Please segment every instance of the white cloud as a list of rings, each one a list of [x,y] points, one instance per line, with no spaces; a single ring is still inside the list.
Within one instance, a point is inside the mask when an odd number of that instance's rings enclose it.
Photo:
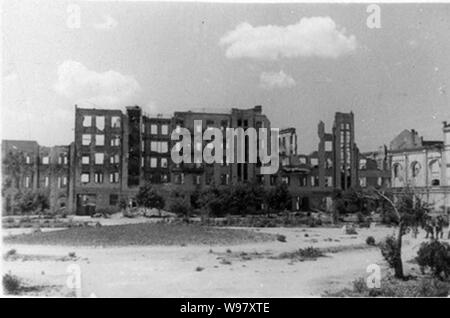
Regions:
[[[279,72],[263,72],[260,76],[260,86],[266,89],[281,88],[286,88],[295,86],[296,84],[295,80],[290,76],[286,74],[282,70]]]
[[[116,71],[111,70],[101,73],[90,70],[80,63],[72,60],[68,60],[59,65],[58,70],[58,79],[54,86],[55,91],[59,94],[69,99],[74,103],[81,103],[85,102],[92,103],[99,107],[120,107],[126,104],[134,104],[134,99],[141,88],[139,84],[133,77],[122,74]]]
[[[347,54],[355,50],[357,46],[355,35],[346,35],[345,29],[338,29],[336,23],[329,17],[312,17],[310,18],[303,18],[297,23],[292,25],[282,26],[271,25],[254,27],[248,23],[243,23],[237,26],[235,30],[229,32],[219,40],[220,45],[227,47],[225,55],[229,58],[251,58],[265,60],[275,60],[280,58],[311,57],[315,56],[325,58],[336,58],[342,55]]]
[[[18,80],[18,74],[16,72],[12,72],[8,74],[3,77],[3,81],[6,82],[12,82]]]
[[[418,41],[413,39],[414,40],[410,40],[408,43],[408,45],[412,48],[417,48],[419,44]]]
[[[117,27],[118,23],[113,17],[109,15],[105,15],[104,17],[103,15],[103,21],[100,23],[96,23],[93,25],[95,29],[102,30],[111,30]]]

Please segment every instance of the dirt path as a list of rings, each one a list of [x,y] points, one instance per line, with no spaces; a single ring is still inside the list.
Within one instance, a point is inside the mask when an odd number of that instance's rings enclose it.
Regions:
[[[74,261],[57,261],[52,259],[2,262],[4,269],[35,284],[64,286],[53,293],[69,295],[71,291],[65,287],[68,275],[67,267],[74,262],[80,266],[82,278],[82,296],[89,296],[93,293],[99,297],[281,297],[320,296],[326,291],[336,291],[345,287],[350,287],[353,280],[366,274],[367,265],[375,263],[384,264],[378,248],[362,247],[369,230],[363,230],[355,237],[343,235],[340,229],[320,229],[261,229],[261,231],[286,235],[287,243],[277,242],[248,244],[235,246],[174,246],[95,248],[29,246],[25,245],[5,246],[4,249],[15,248],[21,254],[50,255],[63,256],[74,251],[78,259]],[[305,246],[314,246],[320,248],[343,247],[343,251],[329,254],[325,257],[303,262],[269,258],[283,252],[291,252]],[[405,241],[405,261],[412,257],[420,242],[407,237]],[[369,231],[377,240],[392,232],[391,229],[377,228]]]

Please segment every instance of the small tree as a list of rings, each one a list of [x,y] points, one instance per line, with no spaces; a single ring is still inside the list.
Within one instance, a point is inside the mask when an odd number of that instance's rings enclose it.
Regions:
[[[158,213],[160,217],[161,215],[161,209],[163,209],[165,205],[165,201],[163,197],[149,184],[145,184],[145,185],[140,187],[138,192],[135,198],[138,205],[143,207],[146,208],[154,208],[158,210]]]
[[[220,216],[225,215],[229,208],[228,203],[230,201],[230,189],[226,188],[220,189],[214,185],[201,191],[198,196],[197,200],[197,204],[200,208],[204,210],[208,216]]]
[[[28,191],[22,193],[18,192],[14,198],[14,210],[18,210],[22,213],[42,212],[50,207],[49,205],[49,201],[48,197],[45,193],[32,191]]]
[[[266,193],[266,201],[269,211],[282,211],[288,208],[291,204],[292,198],[287,186],[285,183],[282,183],[271,189]]]
[[[230,195],[228,206],[233,214],[238,214],[242,215],[253,214],[261,210],[261,205],[264,199],[264,189],[260,186],[256,184],[246,184],[242,183],[235,186],[229,191]]]
[[[26,160],[25,156],[22,152],[14,151],[9,151],[5,156],[2,163],[3,163],[2,168],[3,178],[5,178],[5,175],[9,175],[12,182],[7,184],[8,187],[20,188],[20,178],[25,168]]]
[[[171,200],[170,207],[170,211],[178,215],[184,216],[183,217],[186,222],[189,222],[190,213],[191,211],[191,207],[189,202],[187,198],[183,196],[176,196]]]
[[[394,195],[385,191],[373,188],[369,189],[365,197],[371,199],[376,199],[376,197],[387,202],[395,215],[398,226],[398,230],[395,247],[393,250],[393,255],[390,264],[394,269],[396,278],[404,278],[403,266],[401,254],[402,250],[402,237],[411,229],[423,224],[430,210],[429,205],[423,201],[413,188],[405,187],[401,193]]]

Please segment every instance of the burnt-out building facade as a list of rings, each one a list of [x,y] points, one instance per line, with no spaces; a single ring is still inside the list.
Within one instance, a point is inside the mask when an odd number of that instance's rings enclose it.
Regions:
[[[145,114],[139,106],[126,107],[126,114],[119,110],[89,109],[76,108],[75,125],[75,136],[73,166],[73,175],[74,189],[73,193],[74,209],[80,214],[87,214],[102,208],[113,209],[117,208],[119,200],[124,199],[128,200],[133,198],[141,185],[148,183],[152,184],[164,194],[177,190],[189,195],[194,191],[206,186],[235,184],[241,182],[250,182],[257,179],[264,180],[260,173],[259,163],[241,163],[231,164],[226,162],[227,144],[225,140],[227,128],[270,128],[270,122],[262,112],[261,105],[248,109],[238,109],[234,108],[227,112],[175,112],[172,117],[152,116]],[[224,160],[220,163],[195,162],[194,155],[191,163],[174,164],[171,158],[171,150],[178,141],[171,140],[171,132],[185,127],[192,135],[192,156],[194,148],[201,152],[209,141],[194,140],[195,131],[201,135],[210,127],[219,128],[223,133],[223,148]],[[250,143],[245,138],[245,160],[248,161]],[[268,177],[265,182],[269,183]]]
[[[359,151],[355,142],[354,123],[354,113],[341,113],[337,112],[335,118],[331,134],[326,132],[325,125],[321,120],[318,125],[318,133],[319,141],[317,150],[307,155],[297,154],[297,146],[288,141],[296,141],[297,137],[294,128],[282,130],[284,142],[280,141],[280,150],[289,148],[291,155],[284,151],[280,151],[280,169],[277,177],[279,181],[287,184],[293,197],[293,203],[292,208],[298,210],[307,210],[311,209],[329,210],[331,206],[333,193],[337,191],[344,191],[350,188],[359,186],[358,180],[359,168]]]
[[[2,184],[3,212],[6,214],[14,213],[20,211],[15,211],[14,203],[17,199],[17,195],[29,192],[38,192],[48,197],[49,208],[52,212],[65,211],[69,210],[70,200],[70,168],[71,146],[56,146],[50,147],[40,146],[36,141],[16,140],[2,140]]]
[[[89,214],[103,209],[118,210],[120,201],[124,200],[130,204],[141,186],[148,183],[153,185],[170,201],[171,193],[177,191],[189,196],[196,191],[209,186],[235,185],[241,183],[257,183],[268,188],[286,182],[293,197],[292,210],[330,209],[333,192],[360,186],[360,172],[371,184],[374,180],[368,174],[373,173],[370,163],[377,158],[374,154],[359,154],[355,141],[353,113],[336,113],[332,131],[327,133],[323,121],[318,124],[318,149],[310,154],[299,154],[297,133],[293,127],[280,130],[279,169],[275,174],[261,174],[262,164],[258,155],[255,162],[249,162],[251,148],[258,154],[260,137],[258,132],[256,142],[251,143],[248,135],[237,137],[232,145],[227,139],[227,128],[241,128],[245,132],[250,128],[266,128],[269,133],[266,137],[267,149],[271,149],[271,123],[260,106],[245,109],[233,108],[221,111],[214,110],[196,111],[176,111],[169,117],[147,115],[139,106],[129,106],[123,111],[115,109],[90,109],[75,107],[75,126],[74,141],[70,146],[41,147],[34,142],[19,142],[16,146],[29,156],[21,173],[20,186],[24,184],[31,189],[47,189],[52,209],[62,208],[78,214]],[[209,163],[204,161],[201,155],[211,141],[202,138],[207,128],[216,128],[221,131],[223,139],[220,143],[223,153],[223,161]],[[172,131],[178,132],[182,127],[190,133],[190,149],[182,149],[189,152],[191,162],[174,163],[171,156],[172,149],[177,149],[178,140],[171,140]],[[236,152],[240,137],[243,142],[244,162],[236,162]],[[234,150],[234,163],[227,162],[227,154],[232,146]],[[359,169],[360,158],[367,160],[366,169]],[[11,149],[11,143],[4,142],[2,147]]]
[[[176,130],[182,128],[188,129],[192,138],[191,146],[191,152],[192,158],[191,163],[172,164],[171,167],[172,180],[174,184],[184,184],[186,188],[191,189],[211,185],[225,185],[264,179],[260,172],[261,164],[258,162],[250,162],[249,157],[250,147],[254,147],[255,152],[258,153],[259,137],[257,136],[256,144],[250,144],[249,136],[245,136],[243,140],[244,146],[244,163],[231,163],[227,162],[226,154],[229,147],[231,147],[231,143],[227,141],[227,128],[242,128],[245,132],[249,128],[253,128],[257,131],[261,128],[267,128],[270,132],[270,122],[262,112],[262,106],[255,106],[254,108],[246,109],[241,109],[233,108],[228,112],[174,112],[172,128]],[[218,128],[222,133],[223,140],[220,143],[222,147],[223,158],[221,162],[208,163],[196,160],[194,152],[201,153],[210,141],[206,140],[194,140],[194,134],[202,134],[209,128]],[[236,150],[238,145],[236,140],[232,147]],[[170,146],[175,146],[175,141]]]
[[[79,214],[89,214],[96,210],[103,208],[117,207],[123,192],[127,188],[129,156],[123,151],[127,149],[128,137],[125,133],[124,116],[120,110],[86,109],[75,107],[75,134],[72,167],[73,195],[72,199],[74,208]]]
[[[361,153],[359,159],[359,179],[361,187],[370,187],[389,188],[391,185],[391,178],[390,163],[388,155],[388,150],[386,146],[382,146],[374,151]]]
[[[162,116],[152,117],[143,113],[141,108],[137,106],[127,107],[124,119],[125,138],[127,139],[127,144],[123,151],[128,157],[128,164],[127,171],[128,175],[127,188],[134,189],[147,182],[154,184],[160,184],[170,182],[169,165],[170,153],[169,149],[172,118],[163,118]]]

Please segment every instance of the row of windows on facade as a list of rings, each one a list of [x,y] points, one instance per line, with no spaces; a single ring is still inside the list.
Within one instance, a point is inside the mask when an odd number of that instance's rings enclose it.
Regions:
[[[67,154],[61,154],[58,156],[58,160],[57,163],[67,165],[68,163],[68,158]],[[50,157],[47,155],[43,156],[42,155],[41,162],[42,164],[46,165],[50,164]],[[32,164],[31,156],[27,155],[25,155],[25,163],[28,164]]]
[[[243,120],[244,119],[238,119],[237,122],[237,127],[243,127],[245,128],[249,126],[249,122],[247,119]],[[219,125],[221,130],[225,130],[225,128],[229,127],[229,123],[228,120],[221,120]],[[217,127],[216,122],[213,120],[206,120],[206,128],[212,128]],[[195,132],[199,132],[198,133],[202,132],[203,128],[203,123],[199,121],[194,127]],[[178,120],[176,124],[176,130],[179,134],[180,128],[184,126],[184,121],[182,120]],[[264,123],[260,121],[257,121],[255,127],[255,128],[259,129],[260,128],[264,128]]]
[[[157,168],[158,166],[158,158],[154,157],[142,157],[141,160],[141,165],[143,168],[145,164],[145,160],[147,160],[149,165],[153,168]],[[96,165],[100,165],[104,164],[105,160],[105,155],[106,154],[97,152],[98,153],[94,153],[94,164]],[[91,163],[91,155],[89,154],[85,154],[81,156],[81,161],[82,165],[90,165]],[[112,155],[108,158],[110,159],[110,164],[119,164],[120,162],[120,158],[119,154],[114,154],[116,155]],[[160,158],[159,162],[159,166],[162,168],[167,168],[168,166],[168,159],[166,158]]]
[[[94,175],[93,182],[101,185],[104,181],[104,172],[94,172],[93,177]],[[119,179],[120,177],[119,172],[113,172],[109,173],[109,182],[112,183],[119,183]],[[91,174],[88,172],[82,172],[80,178],[81,176],[81,183],[86,184],[91,182]]]
[[[63,176],[65,177],[58,177],[57,180],[57,187],[59,188],[63,188],[67,186],[67,177]],[[28,176],[25,176],[24,181],[24,187],[27,188],[31,188],[32,186],[32,177]],[[47,176],[46,175],[43,179],[42,187],[49,187],[50,183],[50,178]]]
[[[144,167],[145,165],[145,160],[147,160],[147,165],[148,165],[152,168],[156,168],[158,167],[164,168],[168,168],[168,159],[166,158],[159,158],[159,166],[158,165],[158,158],[154,157],[142,157],[141,160],[141,167]]]
[[[164,135],[168,135],[169,133],[169,126],[166,124],[158,124],[154,123],[156,124],[150,124],[150,134],[153,135],[157,135],[159,134]],[[146,127],[145,123],[142,123],[141,130],[141,131],[144,135],[146,132]]]
[[[429,184],[432,186],[439,186],[441,183],[441,164],[438,159],[434,159],[429,162],[428,166],[430,175],[430,179]],[[402,183],[397,181],[403,178],[402,174],[403,170],[403,166],[399,163],[395,163],[393,167],[394,184],[398,186]],[[422,166],[418,161],[413,161],[409,167],[412,179],[418,178],[422,170]]]
[[[359,178],[360,180],[360,186],[362,187],[366,187],[367,185],[367,178],[365,177],[361,177]],[[382,186],[383,182],[383,178],[379,177],[377,179],[377,184],[378,186]]]
[[[215,121],[213,120],[206,120],[206,128],[212,128],[216,127]],[[203,126],[202,122],[198,122],[197,124],[196,122],[194,128],[196,132],[202,132]],[[176,131],[179,132],[180,128],[184,126],[184,121],[182,120],[177,120],[176,125]],[[228,120],[221,120],[220,123],[220,128],[223,130],[228,127]],[[242,126],[242,120],[238,120],[238,126]],[[245,126],[248,126],[248,122],[249,121],[245,120]]]
[[[99,165],[100,165],[104,164],[105,158],[105,154],[100,152],[96,152],[95,154],[94,152],[94,164]],[[84,165],[89,165],[91,162],[91,155],[89,154],[83,154],[81,157],[81,163]],[[120,158],[119,154],[114,154],[109,157],[110,159],[110,164],[119,164],[120,162]]]
[[[174,183],[181,184],[185,183],[184,173],[174,174]],[[223,185],[228,185],[230,182],[230,174],[221,174],[220,179],[220,183]],[[298,186],[303,187],[307,187],[307,176],[298,178]],[[311,176],[311,187],[319,187],[319,180],[317,176]],[[281,182],[290,186],[291,182],[291,178],[288,176],[281,176]],[[194,185],[201,185],[201,176],[194,176],[192,180]],[[276,185],[278,180],[278,176],[270,176],[269,181],[270,185]],[[325,187],[332,187],[332,177],[325,177]],[[264,184],[265,181],[264,176],[258,176],[257,180],[259,184]],[[212,176],[207,176],[205,182],[208,186],[212,181]]]
[[[435,159],[436,160],[432,160],[429,164],[429,170],[432,182],[433,183],[439,183],[437,184],[432,184],[435,185],[439,185],[440,176],[441,172],[441,166],[439,160]],[[420,163],[416,161],[413,161],[410,165],[410,169],[411,177],[416,179],[419,175],[422,169],[422,167]],[[395,163],[393,167],[393,172],[394,178],[400,178],[403,170],[403,166],[399,163]]]
[[[95,119],[96,128],[100,130],[104,130],[105,126],[105,116],[95,116],[87,115],[83,116],[83,127],[92,127],[93,120],[93,116]],[[111,116],[111,127],[114,128],[120,128],[121,126],[121,120],[120,116]]]
[[[91,134],[82,134],[82,145],[85,146],[90,146],[92,145],[92,141],[95,140],[95,146],[104,146],[105,144],[105,135],[101,134],[97,134],[93,136],[96,136],[93,139]],[[112,147],[116,146],[120,146],[120,138],[117,134],[116,136],[111,136],[110,141],[110,146]]]
[[[315,168],[319,167],[319,162],[318,158],[312,157],[314,158],[310,158],[310,163],[313,168]],[[281,159],[281,165],[283,166],[287,166],[291,164],[291,159],[290,157],[286,157]],[[327,169],[331,168],[333,167],[333,163],[331,159],[329,158],[327,158],[324,163],[325,163],[324,168]],[[304,157],[300,157],[298,161],[301,164],[306,164],[307,162],[306,158]]]

